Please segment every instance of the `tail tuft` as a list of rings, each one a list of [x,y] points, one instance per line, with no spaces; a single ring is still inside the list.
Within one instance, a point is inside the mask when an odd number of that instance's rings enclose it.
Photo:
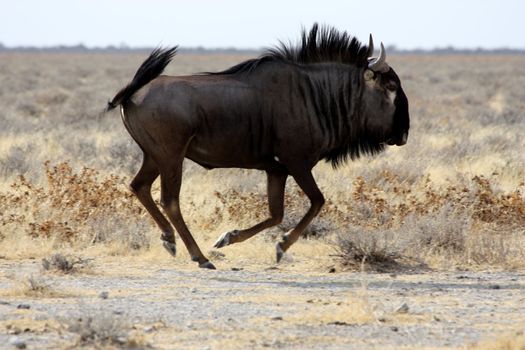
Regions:
[[[175,55],[178,47],[176,46],[169,49],[158,48],[151,52],[150,56],[143,62],[137,71],[131,82],[119,91],[112,100],[108,102],[106,110],[107,112],[126,102],[136,92],[141,88],[160,75]]]

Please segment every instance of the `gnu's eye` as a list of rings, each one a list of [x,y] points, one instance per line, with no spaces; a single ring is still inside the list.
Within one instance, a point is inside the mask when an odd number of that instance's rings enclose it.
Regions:
[[[390,91],[397,91],[398,87],[396,83],[391,81],[385,84],[385,88]]]

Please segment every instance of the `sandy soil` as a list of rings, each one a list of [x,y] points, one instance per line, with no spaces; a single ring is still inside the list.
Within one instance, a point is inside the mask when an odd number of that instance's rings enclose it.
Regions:
[[[211,271],[159,262],[154,263],[115,257],[103,263],[97,260],[88,271],[69,274],[43,272],[40,260],[0,260],[0,348],[13,349],[16,345],[34,349],[113,347],[208,349],[272,348],[295,349],[390,349],[457,348],[513,332],[523,331],[525,327],[525,272],[441,272],[423,271],[400,274],[383,274],[336,272],[298,272],[290,262],[275,266],[267,265]],[[39,294],[29,294],[20,287],[27,276],[32,276],[46,286]],[[77,326],[90,320],[90,326]],[[86,330],[92,332],[95,336],[86,336]]]

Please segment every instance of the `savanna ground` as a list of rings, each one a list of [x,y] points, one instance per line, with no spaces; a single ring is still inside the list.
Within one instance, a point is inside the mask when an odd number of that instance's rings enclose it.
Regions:
[[[201,271],[190,260],[181,242],[175,260],[160,248],[159,231],[126,187],[139,165],[142,155],[122,126],[118,113],[101,114],[107,100],[130,79],[147,54],[6,54],[0,56],[0,347],[67,348],[347,348],[422,348],[523,349],[525,345],[525,135],[525,56],[395,56],[388,59],[401,78],[411,106],[411,132],[406,147],[392,147],[374,159],[364,158],[334,171],[329,164],[320,163],[313,172],[328,201],[320,215],[279,265],[274,264],[274,244],[278,236],[293,227],[307,209],[308,201],[292,180],[287,183],[285,222],[246,242],[216,251],[210,248],[223,231],[249,226],[266,216],[265,176],[261,172],[235,169],[206,171],[188,160],[185,164],[182,194],[183,215],[198,242],[219,271]],[[185,74],[224,68],[248,57],[181,55],[167,68],[167,74]],[[158,199],[159,191],[156,183],[153,196]]]

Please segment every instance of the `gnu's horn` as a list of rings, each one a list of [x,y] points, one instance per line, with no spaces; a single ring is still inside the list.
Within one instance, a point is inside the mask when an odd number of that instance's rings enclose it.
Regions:
[[[381,41],[379,56],[375,58],[369,58],[368,68],[373,71],[378,72],[384,72],[388,71],[389,67],[387,63],[386,62],[386,51],[382,42]]]
[[[372,34],[369,35],[368,53],[368,57],[372,57],[374,50],[374,45],[373,41]]]

